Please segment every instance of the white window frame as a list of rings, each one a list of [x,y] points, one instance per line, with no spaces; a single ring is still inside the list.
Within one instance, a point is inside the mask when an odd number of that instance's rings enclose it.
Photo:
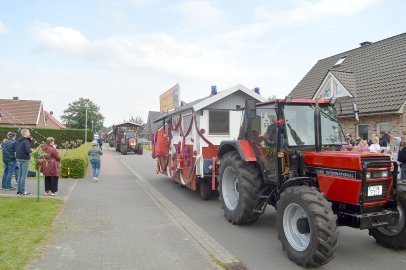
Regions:
[[[230,129],[231,125],[230,121],[231,121],[230,111],[228,110],[208,110],[208,134],[212,136],[214,135],[217,136],[226,136],[230,135]],[[212,133],[210,131],[210,112],[214,112],[215,111],[220,112],[224,112],[228,113],[229,123],[228,124],[228,132],[226,133],[216,133],[218,132]]]

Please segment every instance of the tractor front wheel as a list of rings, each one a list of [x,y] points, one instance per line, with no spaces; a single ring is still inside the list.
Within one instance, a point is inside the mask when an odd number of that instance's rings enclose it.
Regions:
[[[302,266],[307,267],[311,266],[316,267],[325,264],[334,258],[334,252],[337,246],[338,232],[336,221],[337,217],[332,210],[331,203],[327,201],[323,195],[315,188],[304,186],[294,186],[288,188],[282,193],[276,206],[277,212],[277,219],[278,237],[281,242],[283,250],[287,253],[289,259]]]
[[[236,151],[233,151],[226,154],[223,159],[220,168],[219,185],[221,205],[224,210],[224,214],[226,219],[233,224],[249,224],[255,222],[262,213],[255,212],[260,188],[263,182],[260,169],[254,164],[244,162]]]
[[[127,155],[127,146],[126,145],[122,145],[121,148],[121,154],[123,155]]]
[[[389,248],[398,249],[406,249],[406,185],[398,184],[397,191],[398,204],[397,207],[399,214],[399,221],[397,225],[391,226],[382,226],[377,228],[369,229],[369,234],[374,237],[377,243]]]
[[[143,145],[142,144],[138,144],[137,147],[138,148],[137,153],[139,155],[143,155]]]

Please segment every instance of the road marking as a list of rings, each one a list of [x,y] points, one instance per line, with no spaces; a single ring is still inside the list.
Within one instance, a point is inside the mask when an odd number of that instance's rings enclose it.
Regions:
[[[141,187],[153,200],[160,209],[165,213],[178,225],[197,242],[198,245],[201,246],[212,259],[219,262],[228,269],[242,270],[246,268],[235,256],[206,232],[170,201],[160,192],[155,188],[144,178],[136,171],[132,168],[122,159],[120,161],[136,176],[137,182]]]

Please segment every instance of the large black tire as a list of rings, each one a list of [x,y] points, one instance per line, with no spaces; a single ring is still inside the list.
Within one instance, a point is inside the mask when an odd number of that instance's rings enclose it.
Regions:
[[[199,189],[198,187],[199,194],[202,200],[210,200],[212,197],[214,192],[212,191],[211,186],[211,181],[208,181],[208,179],[201,179],[200,183],[199,184]]]
[[[114,147],[114,144],[111,140],[109,143],[109,147]]]
[[[236,151],[233,151],[226,154],[221,162],[219,180],[219,186],[221,206],[224,210],[224,214],[226,219],[233,224],[243,225],[244,224],[250,224],[256,221],[261,214],[254,211],[257,201],[260,188],[263,182],[260,169],[254,164],[244,162]],[[235,189],[239,192],[235,192],[236,196],[236,200],[231,199],[232,192],[227,192],[230,180],[227,179],[230,172],[235,173],[235,178],[236,182]],[[237,201],[233,203],[230,201]]]
[[[289,259],[302,266],[307,267],[316,267],[325,264],[334,258],[334,252],[337,246],[338,235],[339,233],[336,222],[338,217],[332,211],[331,203],[326,200],[323,194],[319,192],[316,188],[304,186],[295,186],[287,188],[282,194],[276,206],[277,210],[277,219],[278,237],[282,244],[282,248],[287,254]]]
[[[127,155],[127,146],[126,145],[122,145],[121,148],[121,154],[123,155]]]
[[[137,147],[138,148],[137,153],[139,155],[143,155],[143,145],[142,144],[138,144]]]
[[[369,234],[374,237],[377,243],[386,247],[396,249],[406,249],[406,184],[398,184],[397,191],[398,204],[399,218],[399,222],[397,226],[384,226],[372,229],[369,229]]]

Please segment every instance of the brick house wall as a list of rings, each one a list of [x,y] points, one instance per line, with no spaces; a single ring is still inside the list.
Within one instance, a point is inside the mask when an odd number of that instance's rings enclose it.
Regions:
[[[359,125],[368,125],[368,139],[370,139],[373,133],[377,134],[381,131],[380,129],[381,123],[387,123],[390,131],[392,135],[399,137],[402,131],[406,131],[406,107],[405,105],[402,114],[386,114],[367,116],[361,116],[358,124],[355,120],[355,117],[340,118],[340,123],[345,134],[350,133],[352,134],[354,139],[359,136]]]

